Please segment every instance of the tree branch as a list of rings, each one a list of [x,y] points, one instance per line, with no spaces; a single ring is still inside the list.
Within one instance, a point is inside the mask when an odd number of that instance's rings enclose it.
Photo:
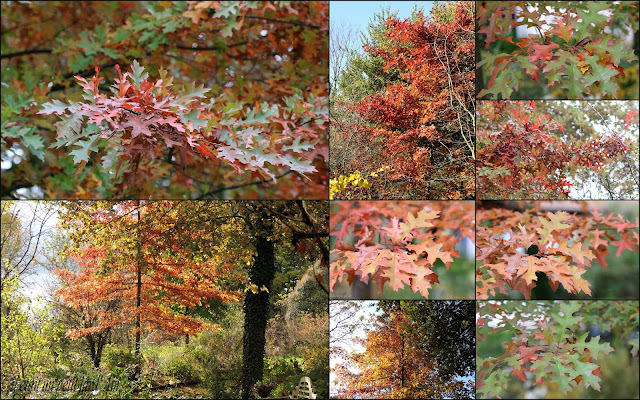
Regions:
[[[32,49],[30,50],[26,50],[10,53],[8,53],[0,55],[2,59],[15,57],[32,54],[43,53],[51,53],[53,49]]]
[[[225,48],[231,48],[243,45],[248,43],[247,39],[246,41],[242,41],[230,44],[225,46],[201,47],[194,47],[183,45],[176,45],[176,48],[180,49],[198,51],[217,51],[222,50]]]
[[[301,26],[307,27],[315,29],[319,29],[321,28],[317,25],[310,24],[298,21],[290,21],[264,17],[258,16],[245,16],[244,18],[248,19],[265,20],[271,22],[290,24],[292,25]]]
[[[214,194],[220,193],[229,190],[250,186],[263,184],[272,181],[272,179],[262,179],[264,180],[254,182],[250,182],[231,186],[224,187],[207,193],[202,194],[198,199],[200,200],[205,199]],[[276,175],[276,179],[283,177],[287,175],[293,171],[289,170],[277,176]]]

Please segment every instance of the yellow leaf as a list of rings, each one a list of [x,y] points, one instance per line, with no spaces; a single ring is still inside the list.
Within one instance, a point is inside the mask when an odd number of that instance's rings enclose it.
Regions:
[[[579,66],[582,73],[583,74],[587,71],[589,70],[589,66],[584,64],[584,62],[583,61],[579,61],[577,65]]]

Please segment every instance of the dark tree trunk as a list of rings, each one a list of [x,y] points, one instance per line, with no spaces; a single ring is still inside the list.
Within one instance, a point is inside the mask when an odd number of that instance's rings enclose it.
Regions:
[[[269,295],[267,291],[260,290],[263,286],[270,290],[275,273],[274,242],[268,238],[273,234],[273,222],[264,212],[262,216],[256,223],[254,227],[256,254],[253,265],[249,269],[250,282],[259,288],[258,292],[247,291],[244,300],[244,314],[245,312],[243,343],[242,390],[242,399],[248,399],[254,384],[263,378],[265,337],[269,308]]]
[[[137,221],[137,267],[136,298],[136,322],[135,345],[135,351],[136,361],[140,359],[141,324],[141,319],[140,310],[141,306],[142,266],[142,233],[140,228],[141,222],[141,205],[138,200]],[[134,373],[136,377],[140,375],[141,369],[141,365],[137,362]]]
[[[401,384],[401,388],[404,388],[405,384],[406,377],[405,376],[405,343],[404,336],[401,335]]]
[[[137,267],[136,298],[136,323],[135,346],[135,353],[138,357],[140,353],[141,325],[140,309],[141,305],[141,287],[142,265],[141,252],[141,239],[142,238],[138,237],[137,248]],[[138,231],[138,236],[142,235],[139,228],[140,226],[140,209],[138,209],[137,217]]]
[[[109,340],[110,328],[107,328],[107,329],[103,331],[99,334],[96,349],[96,357],[94,361],[94,364],[95,368],[99,368],[104,347],[105,347]]]

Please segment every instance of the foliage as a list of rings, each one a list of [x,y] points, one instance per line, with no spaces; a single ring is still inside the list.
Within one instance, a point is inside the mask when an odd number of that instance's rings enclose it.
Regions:
[[[564,131],[558,132],[567,143],[584,144],[594,139],[606,141],[606,138],[620,137],[627,150],[605,161],[605,163],[597,168],[585,168],[578,165],[571,165],[569,169],[572,184],[569,197],[574,198],[613,200],[626,199],[637,199],[639,187],[638,169],[639,165],[637,132],[638,128],[638,101],[611,101],[536,101],[536,111],[546,115],[563,127]],[[598,153],[603,150],[596,149],[589,151]]]
[[[571,177],[581,170],[597,171],[606,166],[614,165],[626,157],[630,146],[636,142],[622,135],[631,126],[628,122],[624,131],[611,132],[609,136],[597,135],[586,138],[569,138],[562,126],[537,107],[542,102],[528,101],[515,101],[485,102],[480,103],[479,111],[483,118],[478,125],[477,142],[478,161],[476,167],[478,176],[477,197],[481,199],[511,198],[518,199],[565,199],[570,197]]]
[[[271,319],[267,329],[267,342],[264,383],[275,386],[271,395],[276,396],[290,394],[303,376],[311,377],[313,387],[320,398],[328,398],[328,369],[329,349],[327,332],[328,322],[328,316],[326,312],[315,315],[303,312],[293,315],[283,315],[283,317]]]
[[[462,237],[474,238],[472,222],[475,218],[472,211],[474,204],[467,202],[452,202],[448,203],[436,202],[336,202],[337,209],[331,215],[331,235],[335,237],[335,243],[332,250],[333,259],[330,267],[330,290],[334,289],[335,285],[346,277],[348,283],[352,284],[356,278],[366,284],[371,280],[376,282],[381,291],[386,282],[394,292],[407,285],[415,292],[427,298],[432,284],[438,283],[438,275],[433,271],[433,267],[438,259],[448,267],[459,254],[454,247]]]
[[[91,333],[95,333],[116,325],[136,321],[136,330],[138,338],[141,328],[149,329],[157,327],[176,333],[197,333],[209,325],[187,314],[186,310],[195,308],[210,300],[231,301],[239,299],[240,291],[229,286],[226,281],[242,279],[232,266],[213,257],[205,258],[206,250],[191,246],[192,242],[178,241],[166,234],[167,227],[179,223],[171,202],[144,203],[130,201],[126,202],[111,202],[67,203],[67,212],[61,216],[63,225],[73,230],[74,246],[69,250],[81,267],[77,273],[67,270],[57,270],[56,274],[64,281],[64,286],[57,292],[63,301],[76,307],[90,305],[103,301],[118,300],[123,304],[115,313],[97,309],[98,319],[96,326],[69,331],[68,335],[75,338]],[[192,238],[205,232],[192,231]],[[160,214],[164,215],[162,222],[156,218]]]
[[[377,178],[380,174],[384,174],[381,176],[386,176],[386,171],[391,168],[388,166],[382,166],[376,171],[369,173],[368,177],[366,178],[361,175],[360,171],[356,171],[348,176],[341,175],[334,179],[330,179],[329,184],[329,199],[333,200],[336,195],[350,188],[349,184],[351,183],[354,187],[358,187],[366,189],[370,189],[371,185],[368,180],[368,178]]]
[[[637,342],[638,316],[638,306],[632,302],[573,301],[567,302],[509,302],[479,302],[477,326],[479,349],[487,338],[505,331],[511,339],[503,343],[504,352],[497,357],[477,358],[478,371],[477,392],[479,397],[500,397],[506,385],[515,377],[521,381],[526,381],[526,375],[533,374],[535,378],[534,386],[547,382],[554,382],[563,394],[579,386],[601,391],[599,374],[603,372],[600,367],[603,357],[615,349],[593,331],[590,327],[601,326],[601,332],[607,330],[614,332],[617,339],[626,343],[635,330]],[[631,351],[633,356],[637,356],[637,343]]]
[[[499,208],[477,209],[478,226],[476,230],[477,246],[476,295],[478,299],[486,299],[499,293],[508,294],[508,288],[516,290],[523,294],[526,299],[530,299],[532,290],[540,283],[543,275],[548,278],[548,282],[554,292],[562,285],[570,293],[582,292],[591,296],[590,283],[582,277],[588,267],[593,267],[592,263],[598,263],[603,268],[607,268],[610,247],[617,248],[616,257],[620,257],[625,250],[638,253],[638,222],[629,222],[619,214],[602,214],[596,209],[590,210],[588,214],[568,213],[564,211],[546,212],[533,209],[518,211]]]
[[[189,362],[179,358],[175,358],[168,363],[167,369],[167,373],[171,375],[184,382],[189,382],[191,383],[199,379],[195,370],[194,366]]]
[[[107,345],[104,352],[104,358],[107,369],[111,370],[117,367],[124,368],[130,368],[134,367],[139,364],[142,364],[142,360],[140,357],[136,356],[134,352],[132,352],[130,348],[126,348],[112,345]]]
[[[372,20],[369,26],[371,41],[362,43],[366,56],[354,56],[347,61],[343,78],[338,85],[340,92],[332,105],[331,130],[332,149],[337,148],[339,158],[343,154],[349,159],[332,161],[332,177],[337,180],[340,175],[349,175],[355,170],[368,175],[384,165],[390,165],[388,180],[394,184],[389,188],[372,188],[371,193],[383,198],[469,198],[473,196],[475,179],[472,170],[475,154],[473,139],[475,112],[473,90],[474,72],[473,7],[471,2],[461,2],[456,5],[455,19],[450,22],[425,16],[419,11],[415,11],[411,19],[403,20],[387,17],[386,21]],[[339,149],[343,145],[356,146],[351,154]],[[350,82],[357,79],[366,81],[358,85]],[[333,109],[338,111],[334,119]]]
[[[482,60],[477,63],[477,68],[490,66],[491,75],[486,88],[477,93],[479,98],[484,96],[509,99],[518,88],[525,75],[540,85],[562,89],[560,96],[572,99],[594,96],[606,98],[632,98],[636,96],[637,90],[628,93],[622,92],[615,78],[630,72],[625,70],[632,62],[637,65],[638,58],[624,41],[623,35],[632,35],[638,31],[638,3],[588,2],[559,2],[537,1],[507,2],[479,2],[476,18],[479,26],[477,33],[482,34],[486,48],[497,40],[510,43],[499,55],[482,52]],[[518,27],[535,28],[537,32],[517,40],[510,32]]]
[[[48,315],[48,309],[38,310],[31,305],[32,300],[27,298],[18,291],[19,283],[17,276],[4,278],[4,286],[1,292],[2,300],[1,336],[2,358],[2,393],[6,392],[8,387],[14,384],[18,380],[31,380],[54,365],[61,353],[59,330],[55,320]]]
[[[457,375],[462,376],[472,375],[475,368],[476,349],[475,344],[475,327],[473,323],[475,319],[475,306],[473,301],[408,301],[404,302],[381,302],[380,307],[399,307],[413,323],[412,328],[419,345],[423,348],[428,349],[430,357],[435,361],[438,367],[439,374],[445,377],[450,378]]]
[[[90,3],[2,2],[2,62],[3,74],[2,111],[2,149],[3,171],[2,197],[103,198],[285,197],[326,198],[328,147],[326,131],[328,123],[327,52],[328,2],[142,2]],[[55,119],[41,114],[58,114],[59,120],[54,124]],[[78,92],[74,76],[86,92]],[[173,90],[172,84],[186,89]]]
[[[203,384],[209,391],[210,397],[222,399],[232,399],[240,397],[240,383],[237,377],[241,375],[242,363],[242,323],[244,316],[240,307],[233,305],[225,316],[218,322],[222,329],[214,331],[205,331],[197,337],[189,351],[190,356],[203,378]]]
[[[437,362],[431,357],[430,350],[416,328],[417,322],[410,319],[403,310],[403,306],[396,302],[379,301],[381,314],[372,317],[370,329],[366,333],[366,337],[354,338],[353,342],[365,348],[363,352],[347,352],[342,349],[332,349],[346,361],[336,364],[333,371],[338,378],[338,398],[344,398],[466,398],[474,395],[471,380],[461,379],[464,369],[459,370],[452,376],[441,375]],[[473,313],[466,321],[466,331],[473,330]],[[465,342],[471,340],[470,346],[473,347],[474,336],[465,334]],[[424,326],[431,336],[439,333]],[[458,332],[448,331],[445,333],[455,336]],[[449,303],[449,307],[457,307],[453,304]],[[455,347],[448,350],[454,353]]]

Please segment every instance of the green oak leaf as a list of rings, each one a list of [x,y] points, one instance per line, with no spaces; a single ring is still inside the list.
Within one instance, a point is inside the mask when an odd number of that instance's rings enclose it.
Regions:
[[[69,105],[60,101],[54,98],[49,104],[49,102],[42,104],[42,110],[39,111],[38,114],[44,114],[48,115],[54,113],[60,115],[64,115],[68,109]]]
[[[491,95],[496,95],[496,99],[498,94],[502,95],[502,99],[509,99],[513,91],[517,89],[518,85],[518,79],[513,68],[508,68],[510,69],[505,69],[498,73],[495,78],[494,83],[491,87],[482,90],[478,95],[478,97],[482,97],[485,95],[490,95],[489,98],[491,98]]]
[[[600,24],[607,24],[609,17],[605,15],[597,14],[601,11],[603,11],[610,7],[609,2],[590,2],[584,4],[588,6],[588,12],[582,9],[578,8],[576,12],[578,16],[582,21],[575,24],[579,31],[586,30],[590,28],[592,24],[597,28]]]
[[[181,120],[185,125],[189,122],[191,122],[194,130],[197,130],[207,125],[207,121],[205,120],[199,119],[200,109],[196,109],[191,112],[187,114],[181,116]]]
[[[100,136],[96,135],[91,138],[87,140],[77,142],[74,144],[80,146],[80,148],[75,149],[69,153],[73,156],[74,164],[78,164],[83,161],[88,162],[89,160],[89,156],[91,152],[97,152],[98,148],[95,142],[96,142],[99,137]]]
[[[591,86],[597,81],[599,82],[598,86],[603,96],[607,94],[615,98],[617,95],[617,91],[621,88],[614,82],[610,79],[618,74],[618,71],[608,66],[602,66],[593,61],[596,56],[591,56],[586,58],[587,63],[590,67],[589,72],[585,74],[585,86]]]
[[[236,1],[223,1],[219,3],[218,10],[214,13],[214,17],[229,18],[233,13],[234,15],[237,13],[238,5]]]
[[[558,389],[563,393],[565,393],[572,389],[573,378],[571,375],[573,372],[572,368],[563,364],[564,360],[561,356],[555,356],[552,358],[553,362],[551,369],[551,373],[552,375],[548,377],[558,384]]]
[[[613,351],[613,348],[607,342],[599,343],[600,336],[596,336],[592,337],[590,341],[586,342],[587,336],[588,338],[588,333],[584,333],[576,343],[571,344],[568,346],[577,349],[581,353],[586,349],[588,349],[593,358],[597,360],[599,355],[603,353],[607,354]]]
[[[294,141],[291,145],[286,145],[281,148],[285,151],[291,151],[299,153],[299,152],[306,151],[311,149],[315,146],[316,142],[306,142],[300,143],[301,139],[300,137],[296,137]]]
[[[237,28],[239,24],[239,21],[235,19],[229,19],[225,21],[225,25],[221,30],[220,32],[222,37],[231,37],[233,34],[233,30]]]
[[[571,315],[582,307],[579,302],[564,302],[560,304],[560,311],[564,315],[560,316],[557,312],[554,315],[555,322],[559,325],[560,329],[559,331],[561,334],[565,334],[565,329],[571,329],[575,327],[582,319],[582,317],[575,317]]]
[[[531,364],[530,369],[534,374],[535,378],[535,382],[539,381],[544,378],[548,377],[549,372],[547,371],[547,367],[549,367],[550,363],[545,354],[543,357],[535,361]]]
[[[573,353],[567,357],[572,364],[571,380],[581,375],[582,379],[581,383],[585,384],[585,388],[589,388],[589,386],[598,391],[600,391],[600,378],[592,373],[598,368],[598,365],[588,362],[583,362],[579,360],[580,355],[577,353]]]
[[[83,115],[79,113],[77,109],[74,110],[74,107],[68,109],[71,111],[71,115],[67,116],[62,116],[60,121],[58,121],[55,125],[58,131],[58,137],[71,138],[75,134],[80,132],[82,123],[84,119]]]
[[[141,66],[136,60],[133,61],[132,70],[133,74],[132,75],[133,83],[137,86],[139,87],[142,81],[147,79],[149,75],[148,73],[144,72],[144,67]]]
[[[179,94],[179,97],[174,101],[179,104],[186,105],[190,103],[193,99],[197,97],[201,98],[205,98],[207,92],[211,90],[211,88],[207,88],[202,84],[196,87],[195,82],[191,82],[191,84],[184,87]]]
[[[614,39],[614,43],[611,45],[607,44],[604,48],[611,56],[612,62],[616,65],[620,65],[621,60],[624,59],[630,62],[638,59],[635,55],[632,49],[626,49],[622,40],[618,40]],[[609,41],[607,39],[603,39],[603,43],[607,43]]]
[[[6,121],[2,126],[2,140],[4,143],[4,137],[19,138],[22,145],[26,146],[32,154],[44,162],[44,152],[45,148],[43,138],[34,134],[37,128],[33,127],[19,126],[7,127]]]
[[[567,64],[566,72],[567,74],[567,82],[566,87],[568,91],[568,97],[571,99],[583,98],[583,92],[585,87],[581,80],[582,80],[583,76],[582,72],[578,64],[578,59],[575,55],[571,55]]]

